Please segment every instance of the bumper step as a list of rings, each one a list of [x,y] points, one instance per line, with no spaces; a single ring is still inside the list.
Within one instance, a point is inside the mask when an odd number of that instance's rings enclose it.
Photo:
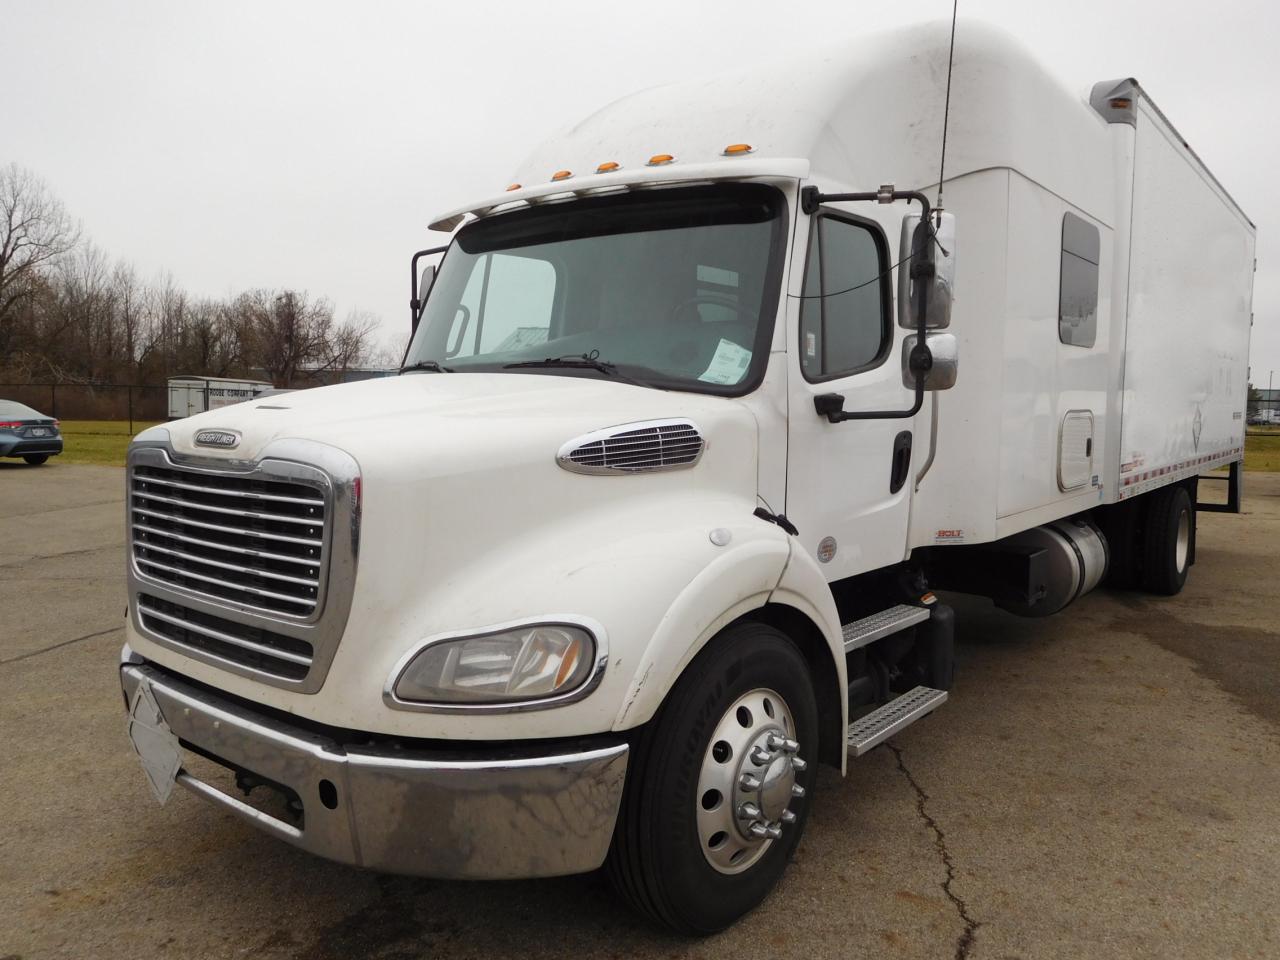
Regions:
[[[928,608],[904,604],[900,604],[842,626],[845,653],[847,653],[869,644],[884,637],[930,619],[930,612]]]
[[[948,698],[947,692],[923,686],[918,686],[850,724],[847,731],[847,749],[854,757],[862,755],[943,704]]]

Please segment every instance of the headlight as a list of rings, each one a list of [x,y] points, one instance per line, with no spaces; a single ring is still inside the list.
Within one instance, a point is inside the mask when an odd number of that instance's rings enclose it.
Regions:
[[[439,640],[426,646],[409,660],[394,682],[394,696],[399,701],[429,704],[499,704],[562,697],[581,687],[592,676],[596,657],[596,640],[584,627],[558,623],[527,625],[476,636]]]

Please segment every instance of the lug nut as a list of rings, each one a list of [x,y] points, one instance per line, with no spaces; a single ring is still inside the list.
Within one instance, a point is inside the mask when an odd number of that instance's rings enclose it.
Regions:
[[[796,740],[787,738],[778,734],[771,734],[768,738],[767,743],[769,747],[774,750],[780,750],[785,753],[790,754],[794,754],[798,752],[799,744]]]
[[[806,795],[806,791],[804,787],[798,784],[793,784],[791,790],[791,794],[793,798],[800,799]]]
[[[773,754],[768,750],[761,746],[757,746],[750,752],[750,758],[753,763],[762,766],[766,766],[773,760]]]
[[[791,761],[793,770],[797,772],[803,772],[807,767],[807,762],[797,756],[792,756]]]
[[[796,822],[796,814],[787,809],[780,814],[780,819],[783,824],[790,824]]]
[[[748,801],[739,805],[737,812],[738,817],[745,820],[758,820],[762,815],[761,809],[754,803]]]
[[[762,785],[761,779],[750,773],[743,773],[739,781],[740,788],[746,791],[754,791],[759,790]]]
[[[757,822],[751,825],[749,832],[755,837],[759,839],[779,839],[781,836],[781,829],[779,825],[767,824]]]

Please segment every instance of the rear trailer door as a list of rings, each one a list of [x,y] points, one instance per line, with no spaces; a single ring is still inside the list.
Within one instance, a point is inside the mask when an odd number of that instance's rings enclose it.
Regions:
[[[1255,242],[1255,228],[1154,107],[1146,99],[1138,99],[1123,392],[1118,497],[1126,498],[1243,457]]]

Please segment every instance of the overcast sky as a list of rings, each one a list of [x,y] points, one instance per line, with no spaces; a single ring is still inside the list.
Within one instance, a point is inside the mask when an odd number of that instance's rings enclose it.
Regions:
[[[340,316],[355,307],[378,314],[387,341],[407,328],[408,256],[444,236],[425,230],[431,214],[501,190],[524,155],[547,134],[625,93],[671,79],[735,69],[810,44],[913,20],[950,17],[949,0],[898,0],[882,3],[743,0],[501,3],[464,0],[449,3],[247,2],[0,0],[0,57],[6,82],[0,102],[0,163],[13,160],[39,173],[108,254],[133,262],[146,277],[166,270],[195,295],[223,295],[254,286],[292,286],[331,298]],[[1266,212],[1280,204],[1280,16],[1278,3],[1219,0],[1216,4],[1095,0],[1050,4],[1017,0],[960,0],[960,15],[991,20],[1023,38],[1070,88],[1083,91],[1096,80],[1135,75],[1256,224],[1259,231],[1252,360],[1254,385],[1266,386],[1270,369],[1280,370],[1280,248]]]

